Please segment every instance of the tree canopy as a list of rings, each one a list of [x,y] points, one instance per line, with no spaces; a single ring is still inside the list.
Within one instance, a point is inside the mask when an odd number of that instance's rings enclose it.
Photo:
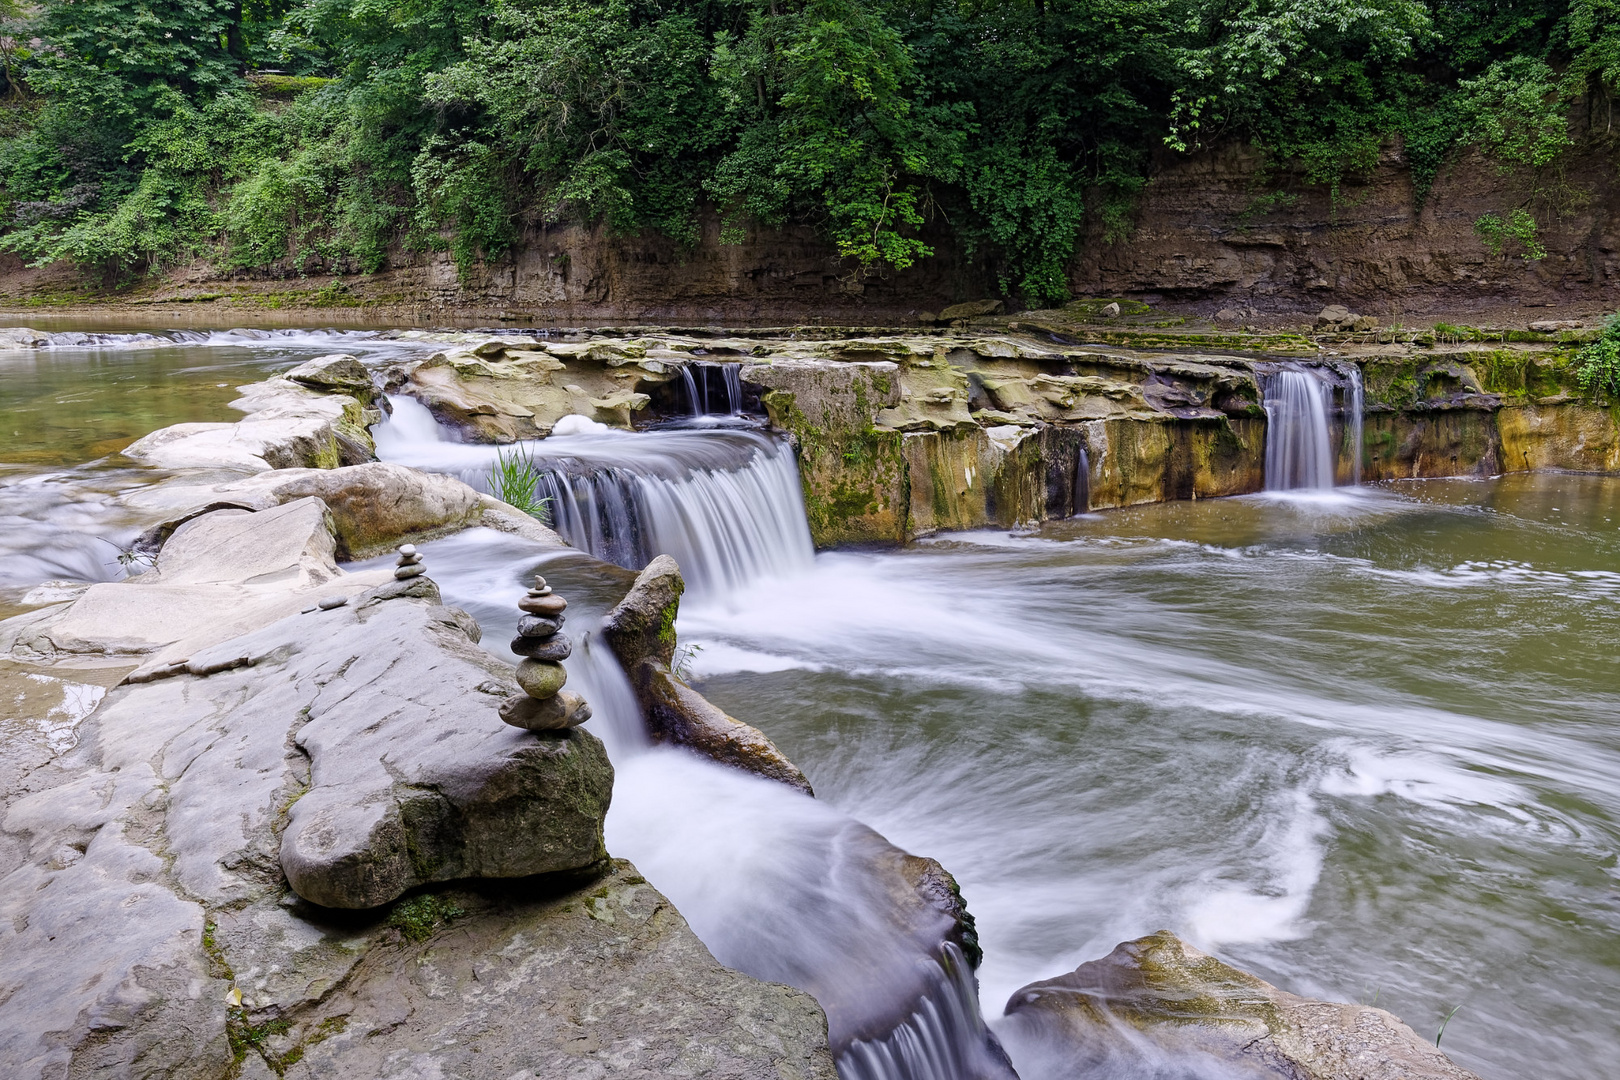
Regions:
[[[1448,158],[1468,146],[1532,177],[1554,167],[1573,141],[1569,120],[1582,102],[1608,138],[1613,95],[1620,86],[1620,0],[704,0],[46,0],[38,9],[0,2],[4,126],[0,126],[1,246],[39,264],[66,259],[113,282],[200,256],[229,266],[372,272],[396,249],[448,248],[463,269],[501,256],[529,226],[573,221],[697,243],[702,214],[718,215],[724,240],[793,222],[820,228],[856,273],[898,272],[931,255],[929,223],[946,230],[1010,292],[1029,302],[1059,301],[1087,210],[1101,220],[1104,243],[1128,236],[1134,204],[1158,159],[1232,139],[1260,148],[1273,175],[1330,189],[1372,168],[1385,146],[1402,147],[1421,201]],[[1535,252],[1534,182],[1525,201],[1480,224],[1483,240]]]

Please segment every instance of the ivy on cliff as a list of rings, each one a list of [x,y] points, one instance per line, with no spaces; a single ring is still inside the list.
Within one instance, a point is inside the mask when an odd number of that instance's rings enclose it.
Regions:
[[[46,0],[38,9],[0,4],[4,94],[0,104],[0,246],[40,265],[64,258],[113,283],[192,258],[279,271],[375,271],[398,249],[447,248],[464,271],[500,256],[528,229],[572,221],[697,244],[707,219],[731,242],[758,228],[813,227],[835,244],[852,278],[907,272],[947,235],[1010,293],[1029,303],[1061,301],[1081,236],[1117,243],[1130,235],[1137,196],[1165,158],[1240,139],[1264,151],[1272,191],[1257,193],[1256,206],[1285,205],[1299,185],[1340,191],[1394,150],[1404,154],[1420,202],[1449,160],[1474,147],[1512,176],[1512,198],[1477,227],[1487,246],[1534,257],[1537,223],[1568,201],[1560,167],[1581,121],[1599,138],[1612,134],[1620,68],[1620,0],[1019,0],[991,5],[972,0]]]

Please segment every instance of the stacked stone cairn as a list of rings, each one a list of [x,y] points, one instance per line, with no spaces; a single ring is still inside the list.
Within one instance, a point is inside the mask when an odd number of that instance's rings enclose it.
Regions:
[[[544,578],[537,576],[535,585],[517,605],[525,613],[518,623],[518,635],[511,643],[512,652],[523,658],[517,668],[517,679],[526,696],[508,699],[499,712],[504,722],[529,730],[554,730],[575,727],[591,717],[590,706],[578,695],[561,690],[568,675],[560,662],[571,654],[571,640],[561,632],[567,602],[547,585]]]
[[[425,573],[423,557],[412,544],[406,544],[398,547],[399,555],[394,574],[395,580],[406,580]]]

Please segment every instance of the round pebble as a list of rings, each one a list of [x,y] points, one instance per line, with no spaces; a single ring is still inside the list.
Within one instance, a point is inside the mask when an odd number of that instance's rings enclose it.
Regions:
[[[517,667],[516,675],[518,683],[530,698],[543,699],[556,695],[566,682],[567,676],[566,670],[558,663],[525,658]]]
[[[411,556],[417,554],[417,548],[412,544],[403,544],[397,549],[400,554],[406,556]]]
[[[329,596],[321,598],[317,602],[317,608],[321,610],[332,610],[339,607],[345,606],[348,602],[347,596]]]
[[[567,635],[559,634],[544,638],[519,636],[513,639],[510,648],[514,654],[542,661],[559,662],[568,658],[571,654],[571,640]]]
[[[425,572],[425,566],[420,564],[397,567],[394,573],[395,579],[401,580],[405,580],[421,574]]]
[[[567,606],[567,601],[559,595],[535,597],[526,596],[518,602],[518,607],[527,613],[549,617],[561,615]]]
[[[403,566],[408,565],[415,565],[423,562],[423,557],[419,554],[403,555],[397,561],[397,565]]]
[[[558,633],[565,620],[565,616],[559,615],[550,618],[532,615],[526,615],[519,620],[517,627],[517,634],[522,637],[539,638],[548,638]]]

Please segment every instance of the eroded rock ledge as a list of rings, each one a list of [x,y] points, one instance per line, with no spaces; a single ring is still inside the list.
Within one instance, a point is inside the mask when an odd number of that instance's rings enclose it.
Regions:
[[[22,718],[0,749],[0,1074],[21,1078],[98,1073],[207,1078],[451,1073],[498,1063],[503,1075],[588,1075],[609,1059],[626,1075],[754,1076],[775,1072],[834,1080],[824,1014],[809,995],[721,969],[669,904],[627,865],[608,862],[601,836],[613,775],[600,742],[585,729],[531,734],[500,722],[498,703],[517,691],[510,667],[477,647],[478,627],[465,613],[443,606],[429,577],[394,581],[387,571],[346,574],[334,564],[333,518],[321,500],[306,496],[259,512],[232,508],[201,514],[174,528],[147,579],[93,587],[75,600],[0,623],[0,644],[27,680],[92,672],[102,685],[126,675],[75,727],[45,714]]]

